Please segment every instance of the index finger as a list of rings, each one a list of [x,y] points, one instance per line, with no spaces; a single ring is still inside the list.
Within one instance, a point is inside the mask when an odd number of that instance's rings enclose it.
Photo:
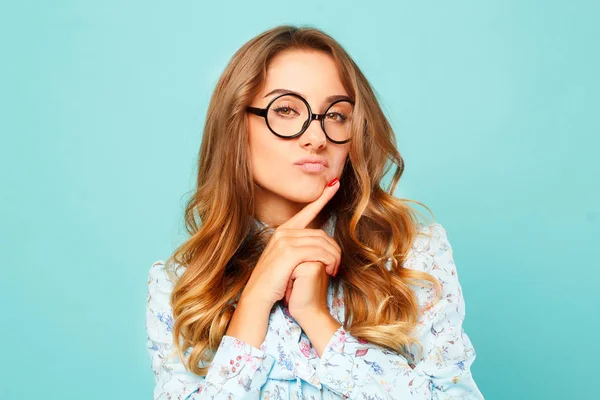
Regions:
[[[309,225],[311,221],[315,219],[320,212],[327,203],[335,194],[339,188],[340,184],[337,177],[329,183],[324,189],[321,195],[315,200],[309,203],[296,214],[287,221],[279,226],[283,228],[294,229],[304,229]]]

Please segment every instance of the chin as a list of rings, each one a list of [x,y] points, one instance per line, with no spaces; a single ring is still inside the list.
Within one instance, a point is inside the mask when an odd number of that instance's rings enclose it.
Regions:
[[[282,197],[284,197],[291,201],[298,203],[308,203],[313,201],[317,199],[322,193],[325,185],[320,183],[318,184],[301,184],[301,182],[294,182],[294,187],[284,193],[282,193]]]

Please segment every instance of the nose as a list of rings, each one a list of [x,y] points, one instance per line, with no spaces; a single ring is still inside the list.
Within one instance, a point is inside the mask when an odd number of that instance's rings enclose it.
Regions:
[[[301,144],[304,146],[309,143],[313,145],[313,147],[320,147],[326,143],[327,139],[324,131],[322,128],[320,120],[319,115],[314,115],[312,120],[305,122],[308,126],[304,132],[300,137]]]

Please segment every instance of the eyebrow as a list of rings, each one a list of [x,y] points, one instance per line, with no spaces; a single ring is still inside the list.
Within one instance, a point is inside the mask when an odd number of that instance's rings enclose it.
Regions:
[[[299,93],[289,89],[283,89],[279,88],[273,90],[266,94],[263,98],[267,97],[274,94],[294,94],[302,97],[305,98],[305,96]],[[338,100],[347,100],[353,103],[354,102],[349,96],[343,95],[332,95],[325,98],[325,102],[327,103],[331,103]]]

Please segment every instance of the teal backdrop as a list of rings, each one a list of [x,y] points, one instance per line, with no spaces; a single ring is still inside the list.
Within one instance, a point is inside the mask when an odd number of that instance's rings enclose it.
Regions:
[[[423,201],[448,231],[466,302],[465,328],[478,353],[472,372],[486,399],[590,399],[597,398],[599,301],[598,296],[600,232],[599,127],[599,2],[589,1],[363,1],[359,2],[281,1],[174,2],[60,0],[5,2],[0,9],[1,184],[0,231],[2,260],[0,341],[5,347],[1,371],[1,399],[151,399],[154,382],[146,347],[145,314],[148,269],[154,261],[167,258],[184,237],[182,208],[192,189],[205,112],[216,81],[232,54],[251,37],[280,23],[306,24],[321,28],[343,44],[370,80],[395,130],[406,168],[395,195]]]

